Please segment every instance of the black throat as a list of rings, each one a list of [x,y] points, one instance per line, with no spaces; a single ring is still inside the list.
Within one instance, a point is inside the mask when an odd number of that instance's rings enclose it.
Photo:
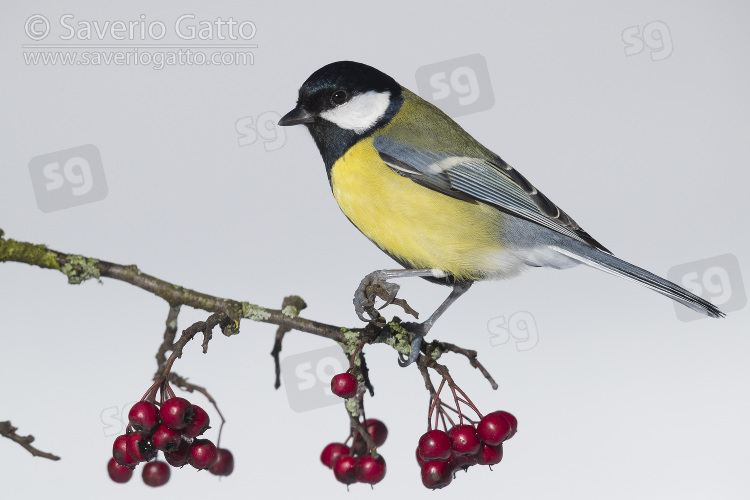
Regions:
[[[340,158],[353,146],[362,139],[372,135],[375,131],[384,126],[398,113],[404,101],[403,92],[396,96],[392,96],[391,101],[383,116],[371,127],[360,134],[351,130],[344,129],[333,123],[318,117],[314,123],[305,124],[316,144],[323,159],[330,183],[331,169],[336,161]]]

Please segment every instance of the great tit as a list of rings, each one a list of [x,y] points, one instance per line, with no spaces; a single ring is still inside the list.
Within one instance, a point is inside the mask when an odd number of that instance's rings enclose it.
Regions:
[[[635,281],[711,318],[725,316],[716,306],[673,283],[618,258],[583,230],[576,222],[497,155],[482,145],[438,108],[397,83],[394,79],[369,65],[348,61],[330,63],[314,72],[300,87],[297,106],[278,122],[283,126],[305,124],[323,159],[334,198],[347,218],[368,238],[405,269],[377,271],[366,276],[355,293],[354,306],[361,320],[375,319],[373,284],[383,286],[387,303],[395,299],[398,287],[388,279],[416,276],[453,286],[451,294],[425,322],[407,325],[414,337],[407,365],[418,358],[422,339],[438,318],[474,281],[511,278],[528,267],[568,268],[580,263]]]

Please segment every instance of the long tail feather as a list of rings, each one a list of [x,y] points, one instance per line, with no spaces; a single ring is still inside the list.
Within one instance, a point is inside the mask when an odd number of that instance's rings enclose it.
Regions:
[[[725,315],[718,307],[675,284],[654,274],[611,255],[576,241],[570,241],[570,248],[552,247],[556,251],[582,263],[615,275],[637,282],[682,304],[698,312],[714,318],[724,317]]]

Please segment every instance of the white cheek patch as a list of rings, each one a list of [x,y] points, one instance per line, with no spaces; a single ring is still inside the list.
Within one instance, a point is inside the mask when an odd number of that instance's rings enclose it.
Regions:
[[[373,126],[385,113],[390,103],[390,92],[387,91],[383,92],[369,91],[365,93],[356,95],[347,102],[330,110],[320,113],[320,117],[335,124],[344,129],[351,130],[357,133],[361,133]]]

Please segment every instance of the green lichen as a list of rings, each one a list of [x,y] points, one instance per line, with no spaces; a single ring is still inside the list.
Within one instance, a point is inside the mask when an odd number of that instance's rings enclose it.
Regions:
[[[60,270],[56,253],[47,249],[46,245],[35,245],[10,239],[5,240],[0,237],[0,262],[18,262],[45,268]]]
[[[359,404],[357,398],[353,396],[353,398],[346,399],[345,404],[347,411],[354,417],[359,417]]]
[[[431,349],[430,348],[429,356],[434,360],[438,360],[442,355],[444,351],[438,348],[439,347],[435,347]]]
[[[346,328],[340,328],[346,342],[336,342],[341,346],[343,350],[345,355],[352,356],[359,345],[360,341],[360,333],[352,331]],[[355,362],[358,364],[358,361]]]
[[[68,277],[68,284],[79,284],[89,279],[97,279],[101,284],[99,269],[97,265],[99,262],[97,259],[87,258],[80,255],[68,255],[65,263],[60,270]]]
[[[268,311],[263,308],[248,302],[242,302],[242,316],[245,318],[250,319],[254,321],[263,321],[269,318],[271,315]]]
[[[385,340],[385,343],[393,348],[398,352],[407,355],[411,353],[411,333],[402,326],[398,320],[395,317],[394,320],[387,324],[393,334],[388,336]]]
[[[294,306],[292,305],[288,305],[281,310],[283,311],[281,311],[283,315],[292,319],[296,318],[299,314],[299,313],[298,309]]]

